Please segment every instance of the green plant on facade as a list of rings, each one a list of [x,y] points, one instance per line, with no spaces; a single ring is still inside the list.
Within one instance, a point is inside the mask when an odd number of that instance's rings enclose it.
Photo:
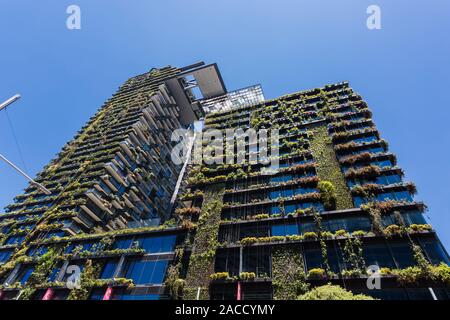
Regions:
[[[371,297],[366,295],[360,294],[355,295],[351,292],[346,290],[338,285],[333,285],[329,282],[327,285],[316,287],[310,291],[298,297],[298,300],[375,300]]]
[[[39,285],[46,282],[47,278],[51,271],[55,266],[60,256],[61,250],[60,248],[50,248],[48,252],[41,256],[38,261],[33,272],[30,276],[27,282],[21,291],[20,296],[20,300],[29,300],[36,290]]]
[[[334,210],[336,207],[336,201],[337,197],[336,193],[336,189],[334,185],[331,182],[322,180],[321,182],[320,180],[317,186],[320,192],[321,198],[322,201],[326,210]]]
[[[180,248],[175,250],[174,260],[170,266],[169,266],[164,284],[168,289],[173,299],[177,300],[182,298],[184,286],[186,281],[180,278],[180,273],[182,266],[182,261],[184,254],[184,250]]]
[[[322,264],[324,268],[327,273],[331,270],[330,269],[328,258],[328,255],[327,246],[325,241],[324,232],[322,225],[322,218],[318,212],[314,212],[314,220],[316,227],[317,232],[321,250]]]
[[[415,284],[421,281],[431,281],[440,282],[446,286],[450,285],[450,266],[444,263],[437,265],[432,265],[425,257],[421,248],[417,245],[411,242],[411,247],[416,265],[402,269],[398,269],[390,270],[389,274],[396,276],[397,280],[400,284],[406,285]]]
[[[88,300],[90,292],[95,283],[95,281],[98,277],[101,269],[99,264],[94,264],[91,259],[87,259],[84,268],[80,276],[79,284],[79,288],[72,289],[69,294],[67,300]]]
[[[338,162],[336,156],[331,139],[327,131],[326,126],[320,126],[310,131],[310,148],[314,158],[317,162],[317,174],[320,180],[330,182],[334,187],[336,194],[336,209],[340,210],[352,208],[353,206],[353,201]],[[330,189],[329,184],[327,189]]]
[[[307,278],[310,279],[321,279],[327,277],[327,274],[325,269],[321,268],[313,268],[309,270],[308,269]]]
[[[228,280],[232,279],[229,274],[228,272],[218,272],[214,273],[209,276],[211,280]]]
[[[256,274],[253,272],[242,272],[239,274],[239,278],[240,280],[249,281],[254,280],[256,278]]]
[[[365,273],[366,266],[363,254],[362,242],[359,237],[350,238],[350,237],[345,239],[344,247],[342,251],[344,260],[349,268],[348,267],[347,271],[351,270],[357,273]]]
[[[272,283],[274,291],[273,298],[276,300],[294,300],[297,296],[306,292],[309,288],[309,286],[306,282],[306,278],[303,259],[299,251],[292,248],[286,247],[284,248],[277,248],[272,251]]]
[[[203,202],[196,232],[193,242],[192,251],[190,258],[186,279],[183,298],[190,301],[196,297],[197,289],[201,287],[200,296],[201,299],[209,299],[209,285],[210,279],[209,275],[213,273],[214,269],[214,264],[215,252],[218,245],[217,240],[221,218],[221,213],[223,205],[223,196],[225,188],[224,184],[210,185],[204,192]]]

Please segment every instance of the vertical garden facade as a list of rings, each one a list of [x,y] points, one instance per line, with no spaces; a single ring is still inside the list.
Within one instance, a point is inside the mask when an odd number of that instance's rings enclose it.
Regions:
[[[166,67],[149,71],[126,81],[49,164],[35,179],[52,193],[46,194],[32,184],[0,215],[0,299],[159,299],[168,295],[163,284],[170,261],[182,257],[182,251],[177,248],[183,241],[190,224],[170,219],[171,202],[181,168],[171,160],[172,143],[171,134],[178,129],[186,128],[203,114],[197,103],[186,76],[190,74],[205,78],[218,76],[216,65],[196,64],[182,68]],[[222,86],[201,88],[208,95],[220,93]]]
[[[203,234],[206,229],[216,240],[205,243],[203,249],[208,252],[208,257],[195,264],[197,270],[215,270],[209,276],[202,274],[204,280],[194,286],[206,291],[203,296],[213,299],[294,299],[315,287],[330,283],[339,285],[345,289],[382,299],[449,299],[448,256],[432,228],[424,219],[425,204],[414,200],[415,185],[403,179],[403,170],[397,166],[395,155],[389,151],[387,142],[382,139],[372,119],[367,103],[345,82],[292,94],[254,105],[211,113],[206,116],[204,129],[279,129],[279,169],[271,175],[264,174],[267,164],[220,164],[193,166],[189,173],[189,190],[187,195],[193,200],[185,206],[198,208],[201,220],[208,191],[220,185],[222,203],[215,212],[218,218],[202,229],[200,224],[195,232]],[[369,267],[381,277],[381,288],[371,290],[366,284],[370,274]],[[247,139],[245,152],[260,152],[259,146]]]
[[[36,179],[52,192],[48,196],[31,184],[0,216],[0,299],[33,299],[37,300],[82,299],[124,300],[135,299],[295,299],[317,287],[330,282],[351,291],[383,299],[449,299],[449,258],[432,227],[424,219],[425,204],[414,200],[415,184],[403,180],[403,172],[376,128],[366,102],[345,82],[296,93],[265,101],[259,84],[228,93],[216,65],[198,64],[182,68],[164,67],[129,79],[99,110]],[[279,130],[277,166],[262,163],[175,164],[170,157],[174,142],[170,139],[175,129],[190,128],[198,119],[203,121],[203,130],[216,129],[224,133],[228,129]],[[233,157],[265,153],[260,142],[247,139]],[[369,267],[376,268],[381,279],[381,288],[370,290],[367,285]],[[209,141],[199,142],[207,151]],[[215,158],[229,156],[228,151]]]

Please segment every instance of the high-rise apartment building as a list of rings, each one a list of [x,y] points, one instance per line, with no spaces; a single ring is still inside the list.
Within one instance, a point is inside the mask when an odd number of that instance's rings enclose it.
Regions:
[[[265,101],[260,85],[227,92],[217,66],[199,63],[188,67],[155,69],[127,81],[37,178],[53,193],[47,196],[31,185],[0,217],[0,299],[294,299],[314,287],[331,282],[352,291],[384,299],[449,299],[448,256],[432,228],[423,218],[424,204],[414,200],[415,185],[403,180],[403,172],[376,128],[366,102],[344,82]],[[171,133],[176,129],[193,127],[193,122],[204,119],[204,133],[211,129],[225,133],[227,129],[277,130],[279,137],[278,143],[262,139],[241,141],[241,150],[233,143],[231,159],[269,152],[270,162],[237,161],[209,164],[173,164]],[[223,159],[230,154],[228,150],[213,157]],[[209,148],[206,140],[199,144]],[[367,268],[376,272],[368,276]]]

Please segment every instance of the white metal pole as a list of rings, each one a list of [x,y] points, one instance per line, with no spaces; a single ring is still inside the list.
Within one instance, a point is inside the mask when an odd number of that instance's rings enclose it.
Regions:
[[[45,194],[49,195],[52,193],[42,185],[39,183],[35,181],[29,176],[19,168],[2,155],[0,153],[0,159],[2,159],[3,160],[18,172],[22,175],[34,185],[43,191]]]
[[[34,185],[43,191],[45,194],[49,195],[52,193],[42,185],[38,183],[35,181],[19,168],[10,161],[0,154],[0,159],[4,160],[9,165],[22,175]],[[4,109],[14,102],[21,98],[22,97],[18,94],[17,94],[12,97],[4,102],[0,104],[0,111]]]
[[[433,289],[430,287],[428,288],[433,298],[433,300],[438,300]]]
[[[1,104],[0,105],[0,110],[4,109],[11,104],[17,100],[21,98],[22,97],[18,94],[15,95]]]

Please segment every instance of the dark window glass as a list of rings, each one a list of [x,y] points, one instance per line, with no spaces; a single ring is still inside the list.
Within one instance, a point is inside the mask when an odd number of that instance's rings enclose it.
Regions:
[[[300,222],[299,224],[299,228],[300,234],[303,234],[307,232],[315,232],[316,230],[316,224],[313,222]]]
[[[167,235],[169,236],[153,237],[145,237],[138,239],[139,245],[141,248],[145,249],[147,253],[172,252],[175,245],[176,240],[176,236],[174,235]]]
[[[162,260],[154,261],[142,259],[133,259],[127,262],[124,273],[126,278],[133,279],[135,284],[161,284],[164,280],[166,269],[168,264],[168,260]]]
[[[24,266],[17,276],[16,281],[20,282],[22,285],[26,283],[33,272],[34,270],[34,266]]]
[[[408,243],[390,243],[389,245],[391,249],[394,258],[397,264],[398,269],[399,268],[405,268],[411,266],[415,264],[410,246]]]
[[[315,268],[322,268],[322,256],[320,248],[316,247],[311,247],[309,248],[305,248],[304,252],[305,262],[307,270],[309,270]]]
[[[89,300],[102,300],[103,298],[105,293],[105,289],[93,289],[91,292],[90,297],[89,295]]]
[[[0,252],[0,263],[3,263],[9,260],[10,256],[11,256],[13,251],[11,250],[3,250],[1,251]]]
[[[122,300],[159,300],[160,298],[161,297],[157,294],[149,294],[135,295],[123,294],[125,295],[121,295],[119,299]]]
[[[395,268],[394,262],[388,249],[384,243],[380,244],[371,244],[364,246],[363,253],[364,251],[364,256],[367,266],[373,265],[377,265],[381,268],[382,267]]]
[[[10,237],[9,237],[5,243],[5,244],[10,245],[15,244],[19,244],[24,240],[25,236],[12,236]]]
[[[408,296],[410,300],[433,300],[431,293],[428,288],[406,288],[406,291]]]
[[[230,276],[234,276],[239,274],[239,266],[240,252],[239,248],[234,248],[232,249],[228,249],[218,250],[216,255],[215,262],[215,272],[228,272]]]
[[[117,260],[111,260],[106,262],[101,273],[100,279],[109,279],[113,278],[118,262]]]
[[[442,261],[446,264],[450,264],[449,258],[442,246],[437,240],[433,239],[427,239],[421,241],[424,250],[429,259],[432,264],[440,264]]]
[[[132,243],[132,238],[120,238],[116,240],[113,245],[113,249],[128,249],[131,247]]]
[[[299,233],[298,230],[298,225],[294,223],[290,224],[288,224],[276,225],[272,226],[272,230],[271,235],[274,236],[281,236],[292,235],[296,235]]]
[[[268,247],[258,246],[260,247],[248,248],[244,248],[243,253],[243,272],[254,272],[258,276],[271,276],[270,259],[271,255],[270,254],[270,248]]]

